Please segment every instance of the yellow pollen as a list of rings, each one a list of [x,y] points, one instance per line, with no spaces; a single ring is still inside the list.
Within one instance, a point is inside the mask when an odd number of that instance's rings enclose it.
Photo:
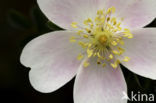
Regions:
[[[122,45],[124,45],[124,41],[121,40],[118,42]]]
[[[80,35],[84,32],[81,30],[80,30],[76,33],[79,35]]]
[[[103,65],[102,63],[102,67],[105,67],[106,66],[105,62]]]
[[[77,24],[79,23],[76,22],[72,22],[71,26],[74,28],[77,28]]]
[[[127,62],[131,59],[129,57],[125,57],[123,60],[125,62]]]
[[[102,15],[103,14],[103,10],[98,10],[97,13],[97,15]]]
[[[87,67],[91,64],[87,61],[85,61],[83,65],[85,67]]]
[[[117,42],[116,41],[112,41],[112,45],[116,46],[117,44]]]
[[[115,70],[117,68],[120,62],[119,60],[116,60],[115,63],[111,63],[111,65]]]
[[[96,64],[100,65],[103,67],[105,67],[107,63],[115,69],[119,66],[120,62],[121,61],[127,62],[131,59],[130,58],[124,55],[125,50],[121,47],[125,44],[124,42],[125,38],[131,39],[133,38],[133,34],[131,32],[128,28],[123,28],[123,26],[121,26],[124,19],[122,17],[120,18],[115,17],[115,15],[111,15],[116,12],[115,7],[111,7],[111,8],[106,9],[108,10],[102,9],[98,10],[96,14],[97,14],[95,18],[88,18],[82,22],[83,26],[78,24],[77,22],[72,22],[71,26],[77,31],[76,37],[72,36],[69,41],[72,42],[76,42],[82,49],[82,51],[78,54],[77,58],[78,60],[82,60],[85,57],[87,57],[87,60],[91,58],[95,58],[96,62]],[[84,67],[87,67],[91,64],[87,61],[86,60],[83,64]],[[119,60],[119,56],[121,57],[125,57],[122,60]]]
[[[110,19],[110,17],[108,17],[107,20],[108,22]]]
[[[93,54],[93,50],[87,49],[88,58],[90,58]]]
[[[70,40],[70,42],[76,42],[76,38],[75,37],[71,37]]]
[[[78,60],[81,60],[84,56],[80,53],[77,57]]]
[[[120,54],[117,50],[113,50],[112,53],[116,55],[119,55]]]
[[[88,35],[84,34],[86,35],[83,35],[84,38],[88,38]]]
[[[87,28],[85,28],[85,29],[87,33],[91,33],[91,30]]]
[[[87,44],[81,41],[78,42],[78,43],[81,47],[85,49],[87,46]]]
[[[113,59],[113,55],[111,53],[109,56],[110,59]]]

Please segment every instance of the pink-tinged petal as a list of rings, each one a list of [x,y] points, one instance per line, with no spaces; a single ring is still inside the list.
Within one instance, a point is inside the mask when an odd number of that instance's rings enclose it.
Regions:
[[[126,82],[125,81],[122,72],[120,68],[114,69],[109,66],[107,66],[104,68],[100,65],[99,65],[94,61],[90,61],[90,66],[86,68],[84,68],[81,66],[76,77],[74,88],[74,103],[126,103],[127,101],[126,99],[122,99],[123,95],[123,92],[127,92]]]
[[[22,53],[21,58],[21,63],[26,66],[31,68],[29,75],[29,78],[32,85],[38,91],[47,93],[48,92],[52,92],[58,89],[64,85],[74,77],[79,67],[80,63],[76,58],[78,54],[80,51],[79,47],[75,44],[70,43],[69,40],[70,36],[74,35],[74,33],[73,32],[61,31],[56,31],[58,32],[53,32],[46,34],[43,35],[33,40],[27,44]]]
[[[106,6],[103,8],[108,8],[112,7],[112,6],[116,8],[116,15],[118,19],[122,18],[125,20],[122,22],[122,26],[129,28],[134,29],[146,26],[147,25],[153,21],[156,16],[156,0],[125,0],[127,1],[123,0],[103,0]]]
[[[125,43],[124,48],[126,52],[125,51],[124,55],[129,57],[131,58],[130,61],[121,63],[128,68],[130,70],[135,73],[148,78],[155,79],[156,79],[156,28],[143,28],[141,29],[140,29],[132,31],[133,35],[134,33],[134,38],[132,39],[125,40]]]
[[[129,28],[134,29],[146,26],[147,25],[153,21],[155,19],[156,15],[156,0],[129,0],[127,1],[123,0],[123,2],[127,2],[127,4],[125,5],[119,4],[123,6],[120,6],[124,8],[122,10],[120,14],[119,12],[119,16],[124,18],[123,25]]]
[[[124,20],[123,25],[129,28],[137,28],[142,27],[148,24],[155,18],[156,14],[156,1],[154,0],[129,0],[125,2],[125,0],[82,0],[38,0],[38,3],[40,7],[43,12],[49,19],[50,20],[61,27],[67,29],[72,29],[69,25],[73,22],[78,22],[80,26],[84,26],[82,24],[85,19],[90,18],[95,18],[97,10],[102,9],[106,9],[113,6],[116,8],[116,13],[119,19],[120,18],[124,18]]]
[[[94,18],[96,15],[97,9],[106,7],[105,6],[105,0],[73,0],[38,0],[39,7],[40,7],[43,12],[48,18],[50,20],[61,27],[67,29],[72,29],[70,25],[71,25],[72,22],[78,22],[79,25],[82,26],[83,21],[88,18]]]

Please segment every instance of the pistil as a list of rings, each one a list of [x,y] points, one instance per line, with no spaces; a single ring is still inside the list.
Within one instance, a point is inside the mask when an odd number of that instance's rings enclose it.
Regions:
[[[107,42],[107,36],[103,35],[101,35],[98,40],[101,44],[101,45],[105,45]]]

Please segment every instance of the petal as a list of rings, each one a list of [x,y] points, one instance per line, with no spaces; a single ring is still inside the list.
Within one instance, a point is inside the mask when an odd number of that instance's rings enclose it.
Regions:
[[[86,68],[81,67],[76,77],[76,79],[74,87],[74,103],[126,103],[127,101],[126,99],[122,99],[123,95],[122,93],[125,92],[127,92],[126,83],[124,79],[123,75],[120,68],[116,69],[116,70],[112,68],[109,66],[104,67],[104,68],[100,65],[98,65],[94,60],[90,61],[90,66]]]
[[[75,44],[70,43],[69,40],[70,36],[74,35],[74,33],[73,32],[61,31],[56,31],[58,32],[54,32],[43,35],[33,40],[27,44],[22,53],[21,58],[21,63],[26,66],[31,68],[29,75],[29,78],[32,85],[35,89],[41,92],[50,92],[54,91],[58,89],[62,86],[64,85],[74,77],[80,64],[80,60],[79,62],[76,58],[78,54],[80,51],[79,47]]]
[[[133,39],[129,39],[125,41],[125,43],[124,48],[126,52],[123,54],[131,58],[130,61],[121,63],[127,67],[127,68],[133,72],[145,77],[153,79],[156,79],[156,54],[155,56],[156,50],[156,28],[143,28],[141,29],[140,29],[132,31],[133,35],[134,33],[134,37]]]
[[[41,9],[49,19],[50,20],[63,28],[68,29],[72,29],[69,25],[73,22],[78,22],[80,26],[84,26],[82,24],[84,20],[88,18],[92,18],[93,19],[96,15],[97,10],[105,8],[106,9],[113,6],[116,8],[116,11],[119,18],[124,18],[124,28],[125,26],[128,28],[137,28],[142,27],[148,24],[155,18],[156,14],[155,12],[156,8],[156,1],[154,0],[130,0],[125,2],[125,0],[85,0],[85,3],[84,0],[38,0],[38,3]]]
[[[153,21],[156,16],[156,0],[130,0],[126,1],[127,2],[128,3],[120,7],[123,7],[123,9],[120,13],[119,16],[123,18],[124,18],[123,25],[129,28],[134,29],[146,26],[147,25]],[[126,0],[124,0],[123,1],[124,3],[125,1]],[[121,3],[120,5],[122,5]]]
[[[96,12],[100,7],[104,8],[105,6],[105,0],[73,0],[38,0],[38,3],[41,9],[45,14],[48,18],[50,20],[61,27],[67,29],[73,29],[70,26],[72,22],[77,22],[81,27],[82,25],[83,21],[88,18],[94,18],[96,16]]]

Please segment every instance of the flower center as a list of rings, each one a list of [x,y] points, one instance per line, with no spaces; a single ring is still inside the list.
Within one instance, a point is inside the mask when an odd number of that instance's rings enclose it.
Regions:
[[[98,40],[101,44],[101,45],[105,45],[107,41],[107,36],[103,35],[101,35]]]
[[[128,62],[130,59],[129,57],[125,56],[123,56],[123,53],[126,51],[120,46],[124,45],[124,39],[126,38],[130,39],[133,38],[133,34],[131,34],[130,30],[126,28],[122,28],[121,25],[121,21],[122,23],[123,19],[118,19],[112,15],[115,13],[115,9],[116,8],[112,7],[105,10],[99,10],[97,11],[97,15],[94,19],[89,18],[85,20],[84,20],[83,24],[84,26],[82,27],[75,22],[74,22],[70,25],[77,30],[77,35],[73,37],[70,38],[70,42],[76,42],[82,47],[84,51],[78,55],[77,59],[80,60],[86,55],[87,55],[87,58],[93,58],[97,59],[97,64],[102,64],[103,68],[107,64],[111,65],[114,69],[117,68],[121,60],[119,60],[119,56],[122,57],[122,61]],[[91,64],[87,61],[88,59],[84,62],[84,67],[90,66],[88,65]]]

